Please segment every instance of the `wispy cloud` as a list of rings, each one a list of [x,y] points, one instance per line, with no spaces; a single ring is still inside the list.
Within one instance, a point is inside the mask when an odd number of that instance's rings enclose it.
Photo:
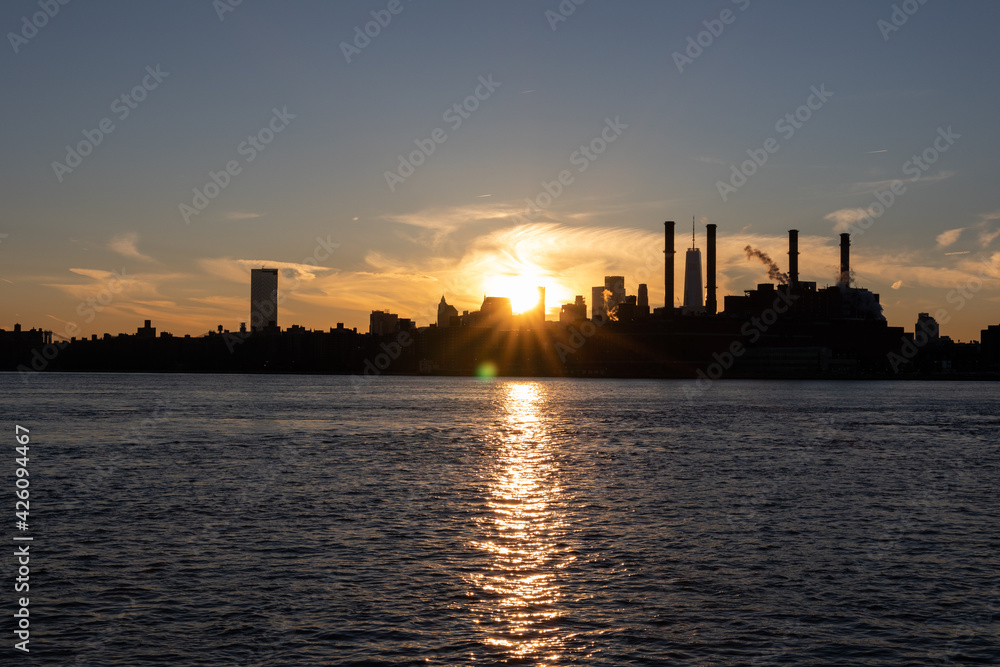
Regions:
[[[125,257],[146,262],[153,262],[157,261],[150,256],[140,252],[137,247],[139,237],[137,233],[133,232],[129,232],[113,237],[109,242],[108,247],[115,252]]]
[[[251,269],[264,267],[280,269],[284,278],[296,280],[300,283],[307,283],[316,279],[318,274],[328,272],[333,269],[307,264],[260,259],[240,259],[223,257],[221,258],[204,258],[199,260],[200,267],[211,276],[234,282],[249,284]]]
[[[225,214],[224,219],[231,220],[235,221],[259,218],[264,215],[260,213],[244,212],[239,212],[233,211]]]
[[[965,228],[955,228],[941,233],[936,238],[937,247],[942,248],[950,246],[954,244],[958,240]]]
[[[983,249],[987,248],[1000,234],[1000,224],[996,224],[1000,219],[1000,209],[987,213],[981,214],[980,219],[976,226],[979,231],[979,241]]]
[[[913,184],[919,184],[932,183],[942,181],[952,177],[957,172],[950,170],[944,170],[934,174],[930,174],[924,175],[916,179],[909,178],[903,179],[896,178],[876,181],[871,181],[854,183],[851,187],[851,193],[856,194],[873,193],[877,191],[885,190],[891,187],[894,182],[901,181],[908,187]]]
[[[125,271],[111,271],[80,268],[70,268],[70,273],[88,279],[84,282],[48,282],[43,285],[60,291],[85,304],[85,310],[77,308],[73,313],[85,316],[90,310],[104,318],[111,316],[123,316],[129,319],[158,317],[159,313],[174,309],[180,311],[181,307],[174,301],[161,294],[160,287],[165,282],[187,278],[185,274],[135,274]],[[145,303],[157,304],[153,306],[142,305]]]
[[[424,209],[414,213],[386,216],[387,220],[426,229],[449,232],[464,226],[485,221],[503,220],[521,212],[517,206],[492,204],[483,203],[475,205],[432,208]]]

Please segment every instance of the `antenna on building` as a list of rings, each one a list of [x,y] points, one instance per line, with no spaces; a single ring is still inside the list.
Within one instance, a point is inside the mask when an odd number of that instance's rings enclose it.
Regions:
[[[691,248],[694,249],[696,248],[695,233],[695,216],[692,216],[692,244]]]

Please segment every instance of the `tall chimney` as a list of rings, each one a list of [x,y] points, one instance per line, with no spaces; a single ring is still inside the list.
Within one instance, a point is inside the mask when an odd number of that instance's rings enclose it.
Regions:
[[[673,309],[674,303],[674,237],[675,221],[667,221],[664,223],[665,229],[665,270],[664,274],[665,286],[665,307],[668,313]]]
[[[840,283],[849,286],[851,282],[850,271],[850,233],[842,233],[840,236],[841,240],[840,247],[841,252],[840,267]]]
[[[790,287],[796,287],[799,280],[798,269],[798,230],[789,230],[789,270],[788,274]]]
[[[716,224],[710,223],[707,226],[707,283],[706,310],[708,314],[717,314],[716,255]]]

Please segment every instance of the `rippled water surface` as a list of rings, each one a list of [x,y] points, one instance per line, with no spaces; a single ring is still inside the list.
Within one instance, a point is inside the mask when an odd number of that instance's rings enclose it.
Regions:
[[[19,665],[456,665],[460,664],[713,665],[943,665],[1000,663],[999,385],[984,383],[819,383],[718,382],[704,389],[689,382],[276,376],[44,374],[27,383],[8,373],[0,376],[11,457],[14,422],[31,428],[31,654],[17,657]],[[6,582],[14,578],[11,556],[1,562]],[[14,595],[6,584],[3,606],[13,609]]]

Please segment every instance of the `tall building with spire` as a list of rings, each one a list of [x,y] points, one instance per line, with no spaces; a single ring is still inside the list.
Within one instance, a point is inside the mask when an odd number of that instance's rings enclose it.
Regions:
[[[687,309],[700,310],[704,308],[701,250],[696,247],[694,219],[692,217],[692,247],[686,251],[686,257],[683,307]]]

